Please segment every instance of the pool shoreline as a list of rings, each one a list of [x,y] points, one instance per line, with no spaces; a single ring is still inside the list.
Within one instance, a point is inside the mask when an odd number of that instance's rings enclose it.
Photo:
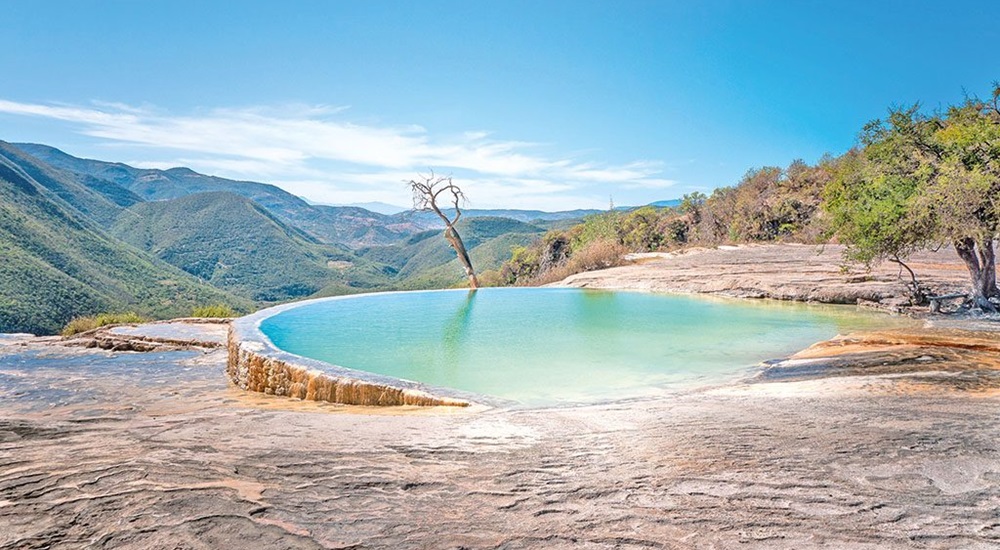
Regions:
[[[284,304],[259,311],[251,315],[233,320],[229,328],[226,347],[228,351],[226,375],[234,385],[245,391],[290,398],[339,404],[384,407],[405,406],[428,407],[468,407],[473,406],[513,408],[538,408],[487,394],[413,381],[395,376],[340,366],[333,363],[296,354],[278,347],[260,327],[264,321],[290,310],[325,302],[360,299],[369,296],[383,296],[397,294],[462,292],[461,288],[421,291],[399,291],[328,297]],[[780,352],[773,357],[763,357],[760,363],[746,364],[746,372],[722,382],[694,383],[675,388],[675,393],[663,388],[663,395],[650,394],[631,398],[661,398],[666,395],[748,383],[759,377],[770,362],[783,359],[801,348],[788,353]],[[620,289],[612,292],[674,295],[711,300],[713,297],[674,292],[653,292],[637,289]],[[583,403],[548,404],[542,408],[587,404]],[[614,402],[631,397],[620,397],[588,403]],[[741,302],[746,300],[730,297],[714,297],[726,301]],[[781,300],[766,300],[779,304]]]
[[[681,548],[912,548],[917,540],[928,548],[996,547],[1000,424],[1000,319],[935,316],[922,329],[849,335],[805,349],[761,379],[663,397],[555,408],[407,407],[340,406],[247,392],[225,382],[227,326],[183,321],[128,330],[102,328],[96,336],[0,338],[0,455],[10,466],[1,472],[0,547],[68,546],[89,540],[136,548],[217,545],[242,548],[498,548],[570,547]],[[681,275],[698,284],[702,277],[677,268],[647,265],[654,283],[684,292]],[[140,354],[120,345],[139,335],[153,339],[190,340]],[[113,350],[90,343],[116,333]],[[808,271],[797,284],[809,287]]]
[[[455,389],[439,387],[339,366],[329,363],[296,355],[277,348],[260,329],[260,322],[271,316],[306,304],[355,298],[365,294],[331,297],[286,304],[265,309],[248,316],[236,319],[230,325],[227,340],[228,355],[226,373],[232,383],[246,391],[306,400],[350,405],[373,406],[416,406],[469,407],[475,404],[491,404],[491,399]]]

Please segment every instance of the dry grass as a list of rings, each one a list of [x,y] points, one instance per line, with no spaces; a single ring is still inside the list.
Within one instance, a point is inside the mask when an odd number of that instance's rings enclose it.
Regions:
[[[134,312],[125,312],[123,313],[103,313],[92,316],[77,317],[71,320],[63,329],[61,333],[64,336],[69,336],[90,331],[103,326],[118,324],[143,323],[150,320]]]
[[[625,264],[624,256],[628,253],[628,249],[616,241],[607,239],[593,241],[574,252],[566,262],[556,267],[545,271],[530,281],[531,286],[543,285],[560,281],[573,274],[619,266]]]
[[[194,307],[191,317],[206,318],[227,318],[236,317],[237,315],[233,308],[225,304],[215,304],[211,305]]]

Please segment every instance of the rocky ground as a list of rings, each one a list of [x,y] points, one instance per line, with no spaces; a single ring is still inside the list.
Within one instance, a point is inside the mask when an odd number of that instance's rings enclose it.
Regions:
[[[207,324],[114,329],[116,334],[140,337],[137,341],[174,340],[173,346],[143,353],[64,345],[49,339],[0,337],[0,549],[43,548],[930,548],[1000,548],[1000,391],[996,323],[986,319],[929,332],[913,329],[848,336],[808,349],[745,383],[663,398],[556,409],[366,409],[291,401],[237,392],[224,382],[225,352],[212,347],[222,329]],[[638,286],[671,280],[667,267],[633,266]],[[791,286],[760,276],[776,289]]]
[[[594,288],[632,289],[690,293],[711,293],[747,298],[764,298],[846,304],[856,304],[859,300],[891,309],[907,305],[905,283],[909,277],[899,266],[887,262],[870,270],[843,262],[843,247],[836,245],[811,245],[783,244],[779,245],[752,245],[713,248],[693,248],[671,253],[635,254],[637,261],[633,264],[611,269],[576,274],[555,285]],[[968,285],[968,272],[952,249],[944,249],[936,252],[925,251],[914,254],[907,262],[924,285],[936,295],[944,295],[965,291]]]

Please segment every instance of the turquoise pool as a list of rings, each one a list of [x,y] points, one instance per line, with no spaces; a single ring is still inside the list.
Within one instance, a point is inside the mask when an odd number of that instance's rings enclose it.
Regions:
[[[311,302],[265,318],[259,327],[276,347],[291,353],[341,366],[536,405],[589,402],[652,395],[700,385],[723,383],[745,375],[762,360],[785,356],[813,343],[847,331],[887,324],[886,316],[860,313],[854,308],[643,293],[554,288],[517,288],[372,294]]]

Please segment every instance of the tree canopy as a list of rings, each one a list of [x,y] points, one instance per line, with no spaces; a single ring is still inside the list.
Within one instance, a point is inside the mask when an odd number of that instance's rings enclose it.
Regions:
[[[824,207],[830,213],[832,226],[842,241],[849,245],[848,254],[851,259],[872,263],[887,260],[899,262],[914,251],[928,247],[952,244],[969,269],[972,286],[972,298],[977,308],[994,309],[987,298],[1000,295],[996,288],[994,240],[1000,232],[1000,88],[999,84],[988,101],[972,97],[942,112],[928,114],[921,111],[919,105],[891,110],[888,119],[872,121],[862,130],[860,147],[843,158],[833,179],[826,189]]]

